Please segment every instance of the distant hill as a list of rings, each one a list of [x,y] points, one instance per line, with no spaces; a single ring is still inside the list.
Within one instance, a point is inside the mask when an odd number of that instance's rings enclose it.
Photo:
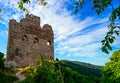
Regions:
[[[67,66],[71,68],[76,71],[77,71],[81,74],[83,75],[90,76],[100,77],[101,75],[101,70],[102,66],[93,65],[88,63],[81,62],[75,61],[61,60],[62,65]]]

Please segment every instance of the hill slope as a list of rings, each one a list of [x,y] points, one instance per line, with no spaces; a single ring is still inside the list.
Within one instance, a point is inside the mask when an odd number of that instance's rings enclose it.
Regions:
[[[91,76],[100,77],[101,75],[101,70],[102,66],[93,65],[88,63],[81,62],[75,61],[62,60],[60,61],[64,64],[61,65],[67,66],[73,69],[74,70],[78,71],[79,73],[84,75]]]

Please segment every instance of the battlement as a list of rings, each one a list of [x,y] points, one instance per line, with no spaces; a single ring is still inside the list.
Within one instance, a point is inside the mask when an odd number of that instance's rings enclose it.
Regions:
[[[36,26],[40,26],[40,17],[35,16],[31,14],[30,15],[28,14],[27,13],[26,18],[21,19],[19,24],[19,22],[15,22],[17,21],[15,19],[11,19],[9,23],[10,26],[14,26],[12,25],[16,24],[29,25]]]
[[[15,19],[11,19],[10,22],[11,23],[16,23],[16,20]]]
[[[40,25],[40,17],[35,16],[31,14],[32,15],[27,14],[26,16],[26,20],[29,20],[33,22],[37,25]]]
[[[29,15],[30,14],[26,14],[26,19],[32,20],[35,21],[37,20],[38,22],[40,19],[40,17],[35,16],[31,14]]]
[[[52,27],[50,25],[46,24],[45,24],[42,29],[46,31],[47,30],[52,31]]]

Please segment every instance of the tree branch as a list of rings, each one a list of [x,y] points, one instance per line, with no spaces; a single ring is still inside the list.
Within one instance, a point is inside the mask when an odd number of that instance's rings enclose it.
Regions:
[[[114,11],[114,7],[112,3],[110,3],[111,6],[113,11]]]

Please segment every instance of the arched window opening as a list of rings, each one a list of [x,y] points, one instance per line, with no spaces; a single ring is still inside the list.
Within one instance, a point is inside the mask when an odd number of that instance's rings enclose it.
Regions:
[[[50,40],[49,42],[48,40],[47,45],[50,46],[51,44]]]
[[[38,43],[38,38],[34,38],[33,43]]]
[[[23,41],[28,41],[28,37],[25,35],[23,35],[22,38]]]
[[[20,50],[21,49],[17,48],[15,50],[15,54],[17,57],[20,53]]]

